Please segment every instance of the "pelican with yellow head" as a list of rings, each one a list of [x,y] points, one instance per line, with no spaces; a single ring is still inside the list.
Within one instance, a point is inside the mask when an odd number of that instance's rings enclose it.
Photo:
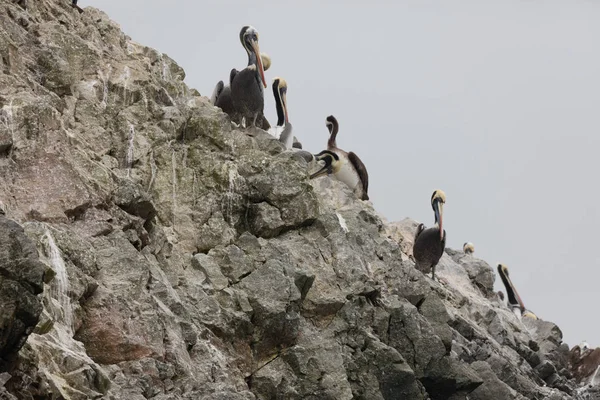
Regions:
[[[508,305],[515,315],[520,318],[522,317],[535,319],[537,320],[538,318],[535,314],[526,308],[514,285],[511,280],[507,266],[503,264],[498,264],[497,269],[498,269],[498,273],[505,287],[507,295],[508,300]]]
[[[424,224],[420,224],[417,229],[414,241],[413,250],[413,255],[415,259],[415,267],[423,273],[432,273],[432,279],[435,279],[435,269],[444,252],[446,240],[446,233],[443,227],[443,207],[446,201],[446,194],[441,190],[435,190],[431,197],[431,203],[434,213],[435,222],[434,226],[426,229]]]

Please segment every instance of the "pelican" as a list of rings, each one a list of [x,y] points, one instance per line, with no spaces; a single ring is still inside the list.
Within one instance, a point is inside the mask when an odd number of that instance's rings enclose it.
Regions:
[[[326,118],[326,125],[330,133],[327,149],[314,156],[316,161],[324,161],[324,165],[321,169],[310,176],[311,179],[327,174],[332,175],[338,180],[343,182],[351,188],[361,200],[369,200],[368,191],[368,174],[365,166],[358,156],[352,152],[347,152],[337,147],[335,140],[339,126],[335,117],[331,116]]]
[[[284,79],[277,77],[273,80],[272,88],[275,99],[278,120],[275,132],[280,131],[279,140],[284,144],[286,149],[291,149],[293,145],[292,125],[289,121],[289,116],[288,112],[286,95],[287,93],[287,84]]]
[[[79,13],[83,13],[85,11],[80,7],[79,7],[77,3],[78,3],[78,0],[72,0],[72,2],[71,6],[76,9]]]
[[[465,242],[463,246],[463,252],[466,254],[473,254],[474,252],[474,246],[472,243],[468,242]]]
[[[339,129],[339,124],[336,118],[332,115],[331,115],[326,118],[326,127],[327,127],[330,134],[329,141],[328,139],[327,148],[329,150],[333,150],[337,148],[337,144],[336,139]]]
[[[222,109],[222,111],[229,115],[234,122],[239,123],[240,121],[235,111],[231,95],[231,82],[238,72],[235,68],[231,70],[229,84],[227,85],[222,81],[218,82],[213,91],[211,98],[211,104]],[[266,53],[261,53],[260,57],[262,62],[264,71],[267,71],[271,65],[271,59]],[[269,129],[269,123],[263,115],[262,120],[262,129]]]
[[[523,317],[535,319],[539,319],[534,313],[529,310],[525,308],[524,304],[512,282],[510,278],[508,268],[503,264],[498,264],[497,268],[501,279],[506,289],[508,300],[508,305],[516,316],[520,318]]]
[[[259,35],[255,28],[251,26],[244,26],[240,32],[240,40],[248,55],[248,64],[246,68],[234,74],[233,71],[230,75],[231,95],[234,108],[236,112],[242,120],[242,124],[252,121],[251,125],[256,127],[256,122],[259,117],[263,118],[264,99],[263,87],[267,88],[264,72],[263,64],[261,59],[258,41]]]
[[[432,277],[435,281],[435,268],[444,252],[446,239],[446,233],[443,229],[443,206],[446,201],[445,193],[441,190],[435,190],[432,195],[431,200],[431,204],[434,211],[435,223],[433,227],[425,229],[425,227],[422,223],[418,226],[414,241],[413,252],[415,260],[415,267],[423,273],[428,273],[431,269]]]

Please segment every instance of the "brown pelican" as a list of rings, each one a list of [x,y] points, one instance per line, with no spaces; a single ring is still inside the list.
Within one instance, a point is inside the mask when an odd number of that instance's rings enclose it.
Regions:
[[[432,195],[431,200],[431,204],[434,211],[435,223],[433,227],[425,229],[425,227],[422,223],[418,226],[414,241],[413,250],[413,255],[415,259],[415,267],[423,273],[428,273],[430,270],[432,274],[432,279],[435,279],[435,268],[444,252],[446,239],[446,233],[443,229],[443,206],[446,201],[445,193],[441,190],[435,190]]]
[[[508,299],[508,305],[511,309],[519,318],[522,317],[530,318],[534,319],[538,319],[536,315],[529,310],[525,308],[524,304],[512,282],[510,278],[508,268],[503,264],[498,264],[498,272],[503,283],[505,287]]]
[[[223,81],[219,81],[216,86],[211,97],[211,104],[222,109],[222,111],[229,115],[232,120],[237,123],[241,122],[241,120],[236,114],[231,95],[231,82],[238,72],[236,69],[232,69],[230,76],[230,80],[227,86]],[[267,71],[271,65],[271,59],[266,53],[261,53],[261,59],[264,71]],[[262,129],[269,129],[269,122],[262,116]]]
[[[76,9],[79,13],[83,13],[85,11],[77,5],[78,0],[72,0],[72,2],[71,6]]]
[[[284,79],[277,77],[273,80],[272,88],[275,100],[278,119],[277,126],[274,133],[281,132],[279,138],[280,142],[284,144],[286,149],[291,149],[293,145],[292,125],[289,121],[289,116],[288,112],[286,95],[287,93],[287,84]]]
[[[263,87],[266,88],[267,86],[264,74],[263,64],[260,55],[258,41],[259,35],[255,28],[248,26],[244,26],[240,32],[240,40],[248,55],[248,66],[244,69],[234,74],[233,70],[230,76],[231,94],[233,105],[237,114],[241,117],[243,125],[247,125],[248,121],[252,121],[251,125],[256,127],[256,121],[260,116],[262,120],[264,105],[264,98]]]
[[[468,242],[465,242],[463,246],[463,252],[466,254],[473,254],[474,252],[474,246],[472,243]]]
[[[328,128],[330,135],[327,145],[327,150],[332,150],[337,148],[336,138],[339,130],[339,124],[336,118],[332,115],[331,115],[326,118],[326,127]]]
[[[347,152],[337,147],[335,140],[339,126],[335,117],[331,116],[326,118],[326,125],[330,133],[330,138],[328,142],[328,149],[321,152],[315,156],[315,160],[320,161],[324,161],[324,165],[321,169],[310,176],[311,179],[327,174],[332,175],[338,180],[343,182],[351,188],[361,200],[369,200],[368,191],[368,174],[365,166],[358,156],[352,152]],[[332,127],[335,126],[335,131]]]

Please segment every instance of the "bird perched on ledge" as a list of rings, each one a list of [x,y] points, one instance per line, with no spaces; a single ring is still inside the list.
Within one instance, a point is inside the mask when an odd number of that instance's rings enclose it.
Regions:
[[[473,243],[467,242],[463,244],[463,252],[466,254],[473,254],[474,252],[474,247]]]
[[[264,94],[263,87],[267,88],[258,42],[259,35],[255,28],[251,26],[244,26],[240,32],[240,40],[248,55],[248,66],[235,74],[235,68],[230,75],[231,94],[233,104],[235,111],[240,117],[242,121],[242,125],[248,126],[248,124],[255,126],[259,117],[262,119],[264,108]]]
[[[324,161],[324,166],[319,170],[310,176],[311,179],[327,174],[332,175],[338,180],[343,182],[353,190],[361,200],[369,200],[368,191],[368,184],[369,182],[368,173],[365,166],[358,156],[352,152],[347,152],[337,147],[336,138],[339,128],[338,120],[333,116],[326,117],[326,125],[330,133],[330,137],[328,141],[327,149],[315,155],[315,161]]]
[[[538,319],[536,315],[532,312],[526,308],[522,300],[512,282],[510,278],[508,268],[503,264],[498,264],[497,269],[501,279],[505,287],[508,300],[508,305],[515,315],[520,318],[523,317],[527,318]]]
[[[275,131],[280,132],[279,137],[280,142],[283,143],[286,149],[291,149],[293,144],[292,126],[289,121],[289,117],[287,105],[287,82],[282,78],[276,77],[273,81],[273,92],[275,100],[278,119]]]
[[[231,81],[226,86],[223,81],[219,81],[213,91],[211,98],[211,104],[222,109],[222,111],[229,115],[232,120],[236,123],[240,123],[241,119],[236,114],[231,95]],[[266,53],[261,53],[260,57],[262,62],[264,71],[267,71],[271,65],[271,59]],[[269,129],[270,125],[263,114],[261,122],[262,129]],[[230,79],[238,73],[237,69],[233,69],[230,75]]]
[[[413,255],[415,259],[415,267],[423,273],[428,273],[430,270],[435,281],[435,269],[444,252],[446,239],[446,233],[443,229],[443,206],[446,201],[446,194],[441,190],[435,190],[432,195],[431,200],[431,204],[434,212],[435,224],[433,227],[425,229],[424,224],[420,224],[417,229],[414,241],[413,250]]]

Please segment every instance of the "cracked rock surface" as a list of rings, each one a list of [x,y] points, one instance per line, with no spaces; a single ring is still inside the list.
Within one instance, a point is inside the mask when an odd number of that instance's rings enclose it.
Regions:
[[[557,326],[548,321],[519,321],[493,294],[494,272],[484,261],[449,249],[437,267],[444,286],[415,270],[411,252],[416,221],[386,222],[368,202],[358,201],[344,185],[326,178],[310,181],[307,161],[290,155],[275,138],[262,131],[235,129],[225,114],[183,83],[185,71],[166,55],[131,40],[103,12],[89,7],[80,15],[66,1],[0,2],[0,207],[6,215],[0,215],[0,398],[19,399],[409,399],[593,399],[593,392],[579,389],[568,368],[568,349]]]

